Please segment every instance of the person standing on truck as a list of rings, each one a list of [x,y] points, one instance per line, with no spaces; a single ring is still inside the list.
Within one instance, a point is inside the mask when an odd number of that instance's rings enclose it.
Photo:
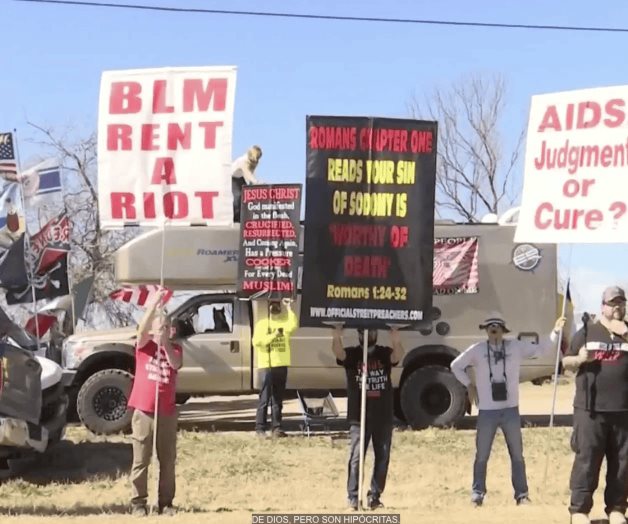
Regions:
[[[393,426],[394,396],[390,370],[401,361],[404,351],[397,328],[391,325],[390,338],[392,347],[377,345],[378,331],[368,329],[367,392],[365,435],[365,451],[371,439],[373,444],[374,464],[370,488],[367,494],[368,507],[373,510],[383,506],[380,498],[385,488],[390,457]],[[348,478],[347,482],[348,504],[354,510],[358,509],[358,501],[361,406],[361,397],[364,333],[363,329],[358,330],[359,345],[345,348],[342,339],[343,331],[342,326],[335,326],[333,333],[332,350],[337,360],[337,364],[345,368],[347,383],[347,418],[350,425],[350,455],[348,465]]]
[[[266,436],[267,426],[267,412],[270,404],[272,416],[272,437],[285,437],[285,433],[281,430],[283,398],[286,387],[288,370],[291,363],[290,338],[293,332],[297,329],[298,321],[289,304],[284,304],[279,300],[269,301],[268,316],[257,321],[254,327],[253,344],[257,352],[257,367],[261,375],[260,379],[261,385],[256,416],[256,434],[261,437]]]
[[[254,173],[262,156],[262,150],[259,146],[255,145],[248,149],[246,153],[234,160],[231,167],[232,177],[233,211],[234,222],[240,222],[241,202],[242,187],[245,185],[257,184],[259,183]]]
[[[602,296],[601,316],[594,322],[588,323],[585,315],[583,327],[575,334],[563,363],[564,369],[577,370],[571,447],[575,454],[570,480],[571,497],[569,509],[572,524],[586,524],[590,522],[588,515],[593,505],[593,494],[597,488],[602,461],[606,456],[606,488],[604,493],[605,511],[608,515],[610,524],[626,524],[625,514],[628,503],[628,325],[624,320],[626,313],[626,298],[624,290],[616,285],[605,289]]]
[[[538,344],[503,337],[510,332],[502,315],[494,311],[478,326],[482,330],[486,330],[488,340],[474,344],[458,356],[451,364],[451,370],[459,381],[467,388],[470,401],[478,404],[479,412],[477,420],[476,451],[473,469],[472,504],[478,507],[482,505],[487,490],[486,485],[487,466],[496,432],[500,427],[505,438],[511,461],[511,476],[516,504],[521,505],[530,503],[523,450],[519,403],[520,366],[525,359],[551,354],[555,348],[556,336],[564,326],[566,318],[562,317],[557,320],[550,336],[540,340]],[[475,385],[467,372],[468,367],[473,367],[475,377]]]
[[[132,418],[133,463],[131,472],[132,490],[132,513],[138,516],[147,515],[147,489],[148,471],[153,449],[153,431],[157,432],[157,454],[159,462],[159,479],[158,510],[160,514],[173,515],[175,511],[172,504],[175,494],[175,474],[177,427],[177,416],[175,400],[177,373],[182,364],[182,348],[174,342],[177,334],[176,327],[172,327],[160,306],[165,294],[165,290],[160,290],[149,304],[145,313],[138,327],[135,357],[135,369],[133,385],[128,404],[134,411]],[[158,383],[158,423],[155,429],[155,417],[156,383]]]

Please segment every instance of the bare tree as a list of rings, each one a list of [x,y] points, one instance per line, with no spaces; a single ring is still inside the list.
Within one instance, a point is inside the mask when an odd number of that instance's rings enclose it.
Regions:
[[[447,88],[437,88],[421,101],[415,95],[408,104],[408,110],[413,117],[438,121],[438,152],[436,198],[437,213],[462,219],[469,222],[478,222],[484,214],[501,212],[504,207],[512,205],[516,197],[512,190],[512,178],[519,159],[524,134],[523,130],[512,148],[505,148],[500,130],[500,124],[503,118],[506,94],[506,83],[502,76],[487,77],[476,74],[458,81]]]
[[[91,305],[87,312],[86,324],[93,326],[101,324],[116,326],[127,325],[132,321],[134,309],[125,303],[109,300],[108,296],[115,287],[113,255],[118,248],[137,234],[137,230],[102,230],[99,221],[96,174],[97,142],[96,133],[74,140],[57,133],[52,129],[28,122],[30,126],[36,130],[40,138],[36,142],[48,151],[53,153],[62,160],[64,169],[64,188],[63,199],[71,224],[71,242],[72,250],[69,263],[71,280],[76,283],[91,275],[95,277]]]

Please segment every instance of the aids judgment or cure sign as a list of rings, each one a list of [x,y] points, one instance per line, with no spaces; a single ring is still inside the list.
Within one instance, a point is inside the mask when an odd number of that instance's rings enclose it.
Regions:
[[[380,118],[311,116],[307,118],[307,167],[303,283],[300,325],[315,327],[330,322],[342,322],[348,327],[382,327],[386,324],[418,324],[432,306],[432,280],[434,245],[434,204],[437,128],[436,122]]]
[[[628,242],[628,85],[539,95],[532,98],[526,147],[524,189],[515,242],[566,243]]]
[[[236,75],[235,67],[200,67],[107,71],[102,74],[100,92],[98,146],[98,179],[100,220],[103,227],[118,227],[129,224],[148,226],[163,224],[165,219],[168,225],[227,225],[233,222],[231,185],[229,168],[232,156],[232,136]]]

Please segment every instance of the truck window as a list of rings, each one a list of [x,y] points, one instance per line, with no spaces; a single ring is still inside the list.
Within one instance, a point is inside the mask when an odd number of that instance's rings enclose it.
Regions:
[[[230,303],[214,303],[210,304],[204,304],[200,306],[192,318],[192,324],[194,328],[195,334],[208,333],[231,333],[233,329],[233,305]]]

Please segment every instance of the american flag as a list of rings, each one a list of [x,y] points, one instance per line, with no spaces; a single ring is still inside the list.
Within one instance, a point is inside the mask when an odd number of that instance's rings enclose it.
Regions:
[[[144,306],[162,287],[158,285],[139,285],[141,286],[133,287],[127,286],[119,289],[111,293],[108,297],[114,300],[118,300],[138,306]],[[166,293],[163,298],[162,305],[165,305],[172,296],[173,295],[173,291],[166,288]]]
[[[478,267],[478,249],[479,245],[477,237],[435,238],[434,251],[434,263],[433,278],[434,294],[441,295],[467,293],[478,293],[479,276]]]
[[[0,176],[13,175],[17,175],[17,164],[16,164],[12,133],[0,133]]]

